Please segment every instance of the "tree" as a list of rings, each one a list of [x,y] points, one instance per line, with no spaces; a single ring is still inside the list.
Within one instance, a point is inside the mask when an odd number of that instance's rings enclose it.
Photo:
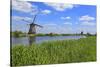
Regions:
[[[91,34],[89,33],[86,34],[89,36],[91,36]]]
[[[23,33],[20,31],[14,31],[13,34],[14,37],[19,37],[21,36],[19,35]]]

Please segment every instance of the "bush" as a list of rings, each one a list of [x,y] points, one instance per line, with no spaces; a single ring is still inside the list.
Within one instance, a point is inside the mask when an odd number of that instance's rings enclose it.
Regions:
[[[26,34],[20,31],[15,31],[10,34],[14,37],[19,37],[26,36]]]

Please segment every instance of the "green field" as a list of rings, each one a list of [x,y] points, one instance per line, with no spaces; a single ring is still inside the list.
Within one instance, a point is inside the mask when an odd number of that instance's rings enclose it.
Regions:
[[[30,46],[25,46],[21,45],[17,46],[14,46],[10,49],[12,49],[11,52],[11,61],[12,59],[11,64],[12,66],[16,66],[31,65],[47,64],[51,64],[66,63],[72,63],[81,62],[96,61],[96,36],[90,36],[86,38],[82,38],[78,40],[66,40],[56,41],[52,41],[44,42],[40,44],[34,44]]]

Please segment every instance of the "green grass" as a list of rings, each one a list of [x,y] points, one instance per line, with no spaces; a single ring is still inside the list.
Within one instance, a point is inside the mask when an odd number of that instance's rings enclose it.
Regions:
[[[80,34],[63,34],[51,33],[44,34],[42,33],[30,34],[20,31],[13,31],[15,32],[10,32],[12,37],[24,37],[28,36],[32,37],[39,36],[81,36],[79,35],[86,36],[93,36],[97,34],[89,34],[91,33],[83,34],[78,33]]]
[[[12,60],[11,62],[12,66],[16,66],[31,65],[47,64],[51,64],[66,63],[81,62],[96,61],[96,37],[94,36],[89,36],[91,37],[83,38],[82,38],[78,40],[68,40],[56,41],[52,41],[44,42],[40,44],[34,44],[31,46],[25,46],[21,45],[17,46],[13,46],[12,49],[11,54]]]

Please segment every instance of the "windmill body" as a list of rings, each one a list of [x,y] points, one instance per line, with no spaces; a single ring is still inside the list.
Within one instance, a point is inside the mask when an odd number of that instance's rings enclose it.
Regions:
[[[28,34],[36,34],[36,27],[41,27],[42,29],[42,26],[34,23],[36,19],[37,14],[36,16],[35,14],[35,16],[32,23],[29,24],[30,27],[29,28]]]
[[[41,27],[42,29],[42,26],[34,23],[36,19],[36,15],[37,16],[36,14],[33,19],[33,22],[27,25],[31,26],[29,28],[28,34],[36,34],[36,27]],[[28,22],[28,21],[23,20],[23,21]]]
[[[37,26],[33,23],[31,23],[30,26],[28,33],[29,34],[36,34],[36,30],[35,26]]]

